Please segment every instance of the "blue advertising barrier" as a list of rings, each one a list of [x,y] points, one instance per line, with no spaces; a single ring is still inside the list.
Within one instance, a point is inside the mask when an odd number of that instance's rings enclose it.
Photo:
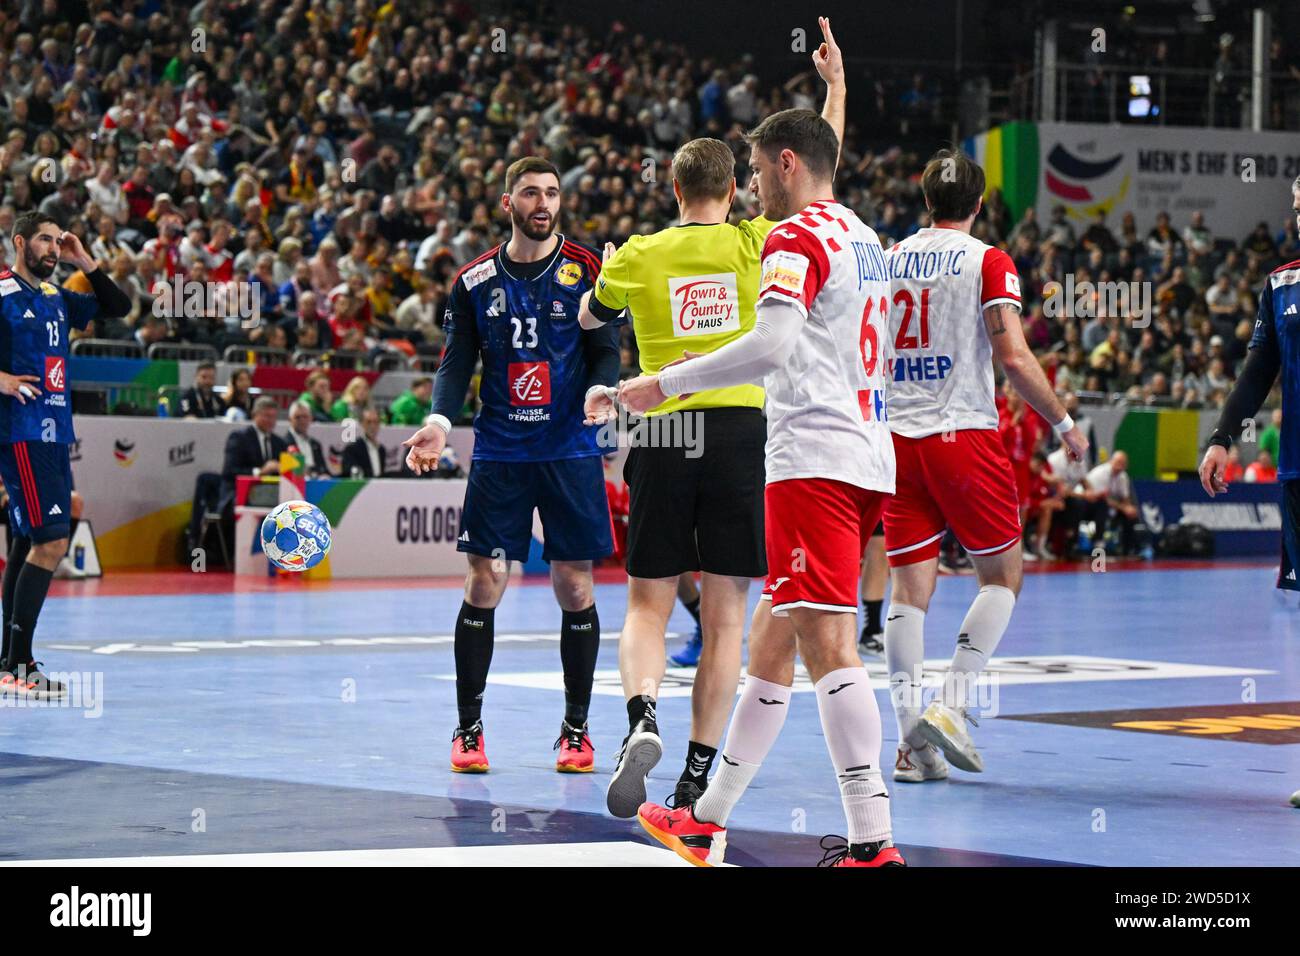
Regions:
[[[1227,492],[1210,498],[1196,480],[1163,481],[1137,479],[1134,484],[1140,504],[1141,518],[1156,539],[1166,527],[1181,523],[1202,524],[1214,534],[1215,556],[1278,555],[1280,547],[1281,511],[1281,486],[1276,483],[1252,484],[1240,481],[1233,483]]]

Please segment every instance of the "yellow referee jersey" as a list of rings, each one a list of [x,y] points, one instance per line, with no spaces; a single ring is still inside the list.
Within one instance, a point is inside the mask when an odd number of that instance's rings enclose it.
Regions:
[[[603,306],[616,311],[628,308],[639,349],[641,372],[652,375],[684,352],[709,353],[754,328],[755,304],[759,286],[761,249],[773,222],[761,217],[736,224],[690,224],[668,228],[654,234],[632,236],[602,267],[594,295]],[[763,407],[764,390],[758,385],[742,385],[700,392],[687,397],[673,397],[649,412],[652,416],[692,408],[727,407]]]

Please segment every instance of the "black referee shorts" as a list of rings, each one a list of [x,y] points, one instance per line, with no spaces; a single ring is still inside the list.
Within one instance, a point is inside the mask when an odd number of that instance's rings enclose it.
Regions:
[[[766,420],[760,409],[743,407],[688,409],[677,416],[693,416],[697,449],[633,444],[623,469],[630,496],[626,570],[634,577],[666,579],[692,570],[739,577],[765,577],[767,570],[764,537],[764,503]]]

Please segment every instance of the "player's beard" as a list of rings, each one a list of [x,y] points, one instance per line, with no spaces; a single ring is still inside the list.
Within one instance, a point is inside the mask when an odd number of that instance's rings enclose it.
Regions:
[[[790,208],[791,202],[789,192],[785,189],[776,177],[772,176],[770,182],[765,184],[760,197],[764,217],[774,222],[778,222],[787,218],[797,210]]]
[[[27,247],[24,251],[24,264],[28,271],[38,278],[44,280],[51,276],[57,266],[57,258],[52,263],[48,263],[42,258],[34,254],[31,249]]]
[[[550,213],[547,225],[544,229],[539,229],[531,223],[529,217],[522,216],[518,210],[512,206],[511,215],[513,225],[529,239],[535,242],[542,242],[549,238],[555,230],[557,222],[556,217]]]

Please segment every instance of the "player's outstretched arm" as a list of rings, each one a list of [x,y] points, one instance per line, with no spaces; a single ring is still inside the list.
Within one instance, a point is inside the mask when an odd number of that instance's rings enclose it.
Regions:
[[[655,375],[642,376],[623,382],[619,390],[619,402],[632,413],[641,414],[659,405],[668,397],[735,385],[757,383],[784,365],[789,359],[806,319],[805,315],[793,302],[777,297],[760,300],[756,309],[757,319],[752,330],[713,352],[680,364],[672,363]]]
[[[1058,398],[1025,340],[1018,307],[1007,302],[988,306],[983,313],[987,331],[995,356],[1013,386],[1029,405],[1051,424],[1053,428],[1060,436],[1069,456],[1077,460],[1083,460],[1089,447],[1087,439],[1073,422]]]
[[[818,17],[823,36],[823,42],[812,56],[815,68],[827,86],[826,101],[821,115],[833,128],[842,151],[845,123],[846,82],[841,52],[832,34],[829,17]]]

